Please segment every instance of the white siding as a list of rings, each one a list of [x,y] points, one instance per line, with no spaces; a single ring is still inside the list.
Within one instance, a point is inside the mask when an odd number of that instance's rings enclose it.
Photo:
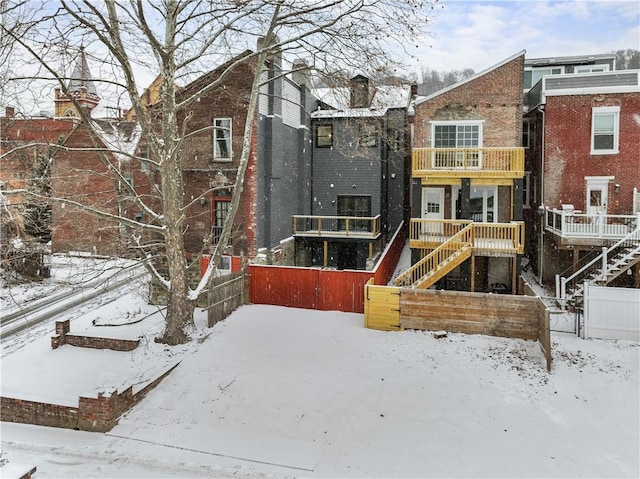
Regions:
[[[301,97],[299,88],[295,85],[286,79],[283,82],[283,95],[282,112],[283,124],[296,128],[300,126],[301,110]]]
[[[585,338],[614,339],[640,341],[640,289],[591,286],[585,288],[585,308],[584,319],[585,327],[584,334]]]
[[[268,115],[268,83],[264,83],[260,88],[258,103],[258,113],[261,115]],[[268,77],[267,72],[263,71],[261,75],[261,82],[267,81]]]

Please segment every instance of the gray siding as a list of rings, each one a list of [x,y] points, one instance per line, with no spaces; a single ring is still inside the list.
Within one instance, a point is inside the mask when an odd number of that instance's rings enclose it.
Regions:
[[[575,88],[586,88],[616,86],[631,86],[638,85],[638,72],[633,72],[625,73],[621,72],[617,73],[589,74],[578,74],[569,77],[553,76],[547,77],[545,81],[545,90],[551,90]]]
[[[375,216],[381,213],[381,176],[382,166],[381,161],[382,141],[378,140],[378,146],[373,148],[362,148],[358,147],[359,129],[359,123],[351,119],[335,119],[327,121],[316,120],[314,124],[320,124],[333,123],[334,146],[327,148],[317,148],[313,144],[313,184],[312,215],[325,216],[337,215],[337,197],[343,195],[371,196],[371,215]],[[361,119],[362,124],[376,124],[382,132],[382,124],[380,119]]]
[[[271,248],[276,246],[284,239],[292,235],[292,215],[309,213],[311,177],[311,152],[309,146],[308,114],[300,111],[299,127],[292,127],[285,124],[282,117],[282,80],[276,79],[269,87],[268,114],[259,116],[258,126],[257,203],[257,243],[259,248]],[[298,92],[297,99],[302,98],[305,102],[306,112],[316,104],[296,84]]]

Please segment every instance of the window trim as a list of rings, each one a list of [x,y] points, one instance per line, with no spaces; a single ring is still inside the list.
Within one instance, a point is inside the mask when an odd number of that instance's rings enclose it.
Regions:
[[[591,124],[591,148],[590,155],[602,155],[619,154],[619,130],[620,106],[604,106],[602,107],[592,107]],[[613,129],[612,133],[613,139],[613,144],[611,149],[595,149],[595,142],[596,133],[595,128],[595,120],[598,115],[604,116],[605,115],[613,115]]]
[[[231,205],[232,200],[232,196],[216,196],[214,195],[212,199],[211,206],[211,223],[212,239],[211,237],[212,244],[216,244],[219,242],[220,236],[225,225],[226,217],[223,220],[221,217],[221,224],[217,225],[217,207],[218,203],[227,203],[227,212]]]
[[[430,142],[432,148],[439,148],[435,146],[435,130],[437,126],[449,126],[456,125],[456,146],[452,148],[468,148],[464,146],[457,146],[457,126],[478,126],[478,143],[477,148],[483,148],[483,134],[484,120],[449,120],[447,121],[430,121],[430,129],[431,137]]]
[[[333,123],[324,123],[315,125],[314,132],[314,144],[315,148],[332,148],[334,143],[334,127]],[[329,134],[320,136],[319,134],[321,128],[329,128],[330,130]],[[320,144],[319,140],[320,138],[325,139],[329,138],[329,142],[326,144]]]
[[[213,119],[213,161],[218,162],[231,162],[233,159],[233,125],[232,118],[228,117],[217,117]],[[217,153],[219,141],[224,141],[228,143],[228,155],[226,156],[218,155]],[[225,128],[222,123],[219,127],[217,122],[222,122],[227,120],[229,125],[228,129],[229,137],[227,138],[219,138],[217,133],[225,133]]]

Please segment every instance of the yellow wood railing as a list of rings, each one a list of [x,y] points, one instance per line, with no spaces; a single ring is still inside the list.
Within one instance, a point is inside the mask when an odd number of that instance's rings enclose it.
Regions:
[[[417,249],[431,249],[446,241],[459,231],[468,225],[472,225],[474,232],[473,252],[488,254],[497,253],[520,254],[524,253],[524,239],[525,231],[523,222],[497,223],[488,223],[472,222],[468,220],[441,220],[411,219],[410,226],[410,247]]]
[[[507,178],[522,178],[524,174],[524,149],[520,147],[488,147],[484,148],[413,148],[412,153],[412,177],[462,177],[477,178],[484,177]]]
[[[374,238],[380,235],[381,228],[380,215],[373,217],[333,216],[293,215],[293,236],[351,237]]]
[[[443,243],[398,277],[395,282],[395,286],[419,288],[425,288],[431,285],[451,271],[466,259],[471,256],[472,246],[474,242],[474,229],[473,223],[467,225]]]

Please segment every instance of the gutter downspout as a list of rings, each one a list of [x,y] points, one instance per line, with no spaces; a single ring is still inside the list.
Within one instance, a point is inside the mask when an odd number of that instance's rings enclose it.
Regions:
[[[544,255],[545,214],[545,193],[544,189],[545,185],[544,179],[545,163],[545,139],[546,131],[545,104],[538,105],[538,109],[541,113],[542,117],[541,148],[541,160],[540,191],[541,224],[539,250],[539,269],[538,267],[539,275],[539,282],[542,287],[543,283]]]

